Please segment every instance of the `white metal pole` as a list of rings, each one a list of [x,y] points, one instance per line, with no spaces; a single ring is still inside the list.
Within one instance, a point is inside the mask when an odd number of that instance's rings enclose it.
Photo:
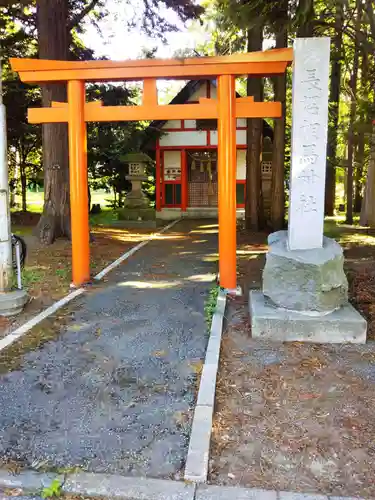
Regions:
[[[9,199],[9,184],[7,158],[7,140],[6,117],[6,112],[2,97],[2,79],[1,60],[0,62],[0,293],[10,290],[12,283],[12,258],[11,235],[11,225]]]
[[[17,274],[17,287],[18,289],[22,289],[22,281],[21,262],[21,257],[20,252],[21,254],[20,247],[21,245],[19,241],[17,241],[15,245],[16,260]]]

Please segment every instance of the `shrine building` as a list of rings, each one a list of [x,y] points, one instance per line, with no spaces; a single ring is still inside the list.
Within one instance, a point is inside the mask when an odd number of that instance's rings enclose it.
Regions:
[[[161,130],[160,137],[153,146],[155,150],[157,195],[156,200],[156,218],[168,220],[184,217],[213,217],[217,218],[218,199],[217,150],[218,142],[217,119],[209,120],[181,120],[155,121],[149,126]],[[246,171],[246,118],[237,118],[236,123],[236,147],[237,151],[236,174],[237,218],[244,218]],[[261,163],[263,197],[266,213],[270,207],[273,128],[263,119],[263,147]],[[217,87],[215,81],[203,80],[194,80],[189,82],[168,105],[191,103],[198,103],[200,98],[217,98]]]

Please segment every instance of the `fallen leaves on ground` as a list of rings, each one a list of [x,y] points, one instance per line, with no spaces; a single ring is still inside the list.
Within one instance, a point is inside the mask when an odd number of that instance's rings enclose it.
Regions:
[[[210,468],[210,481],[219,484],[240,485],[269,489],[303,491],[358,497],[375,497],[375,482],[373,472],[375,468],[375,424],[373,418],[375,407],[373,384],[375,380],[375,348],[372,343],[363,346],[353,345],[319,345],[295,342],[274,344],[252,339],[246,299],[249,288],[260,288],[267,235],[242,232],[239,236],[239,248],[244,250],[238,257],[239,280],[245,291],[244,298],[228,301],[227,328],[223,337],[216,397],[216,412],[214,416]],[[352,302],[368,319],[369,339],[375,338],[375,256],[373,248],[348,240],[344,243],[349,284],[349,295]]]

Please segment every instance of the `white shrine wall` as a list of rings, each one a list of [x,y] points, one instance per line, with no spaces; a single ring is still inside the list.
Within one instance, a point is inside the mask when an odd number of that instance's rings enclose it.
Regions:
[[[236,142],[237,146],[246,146],[246,130],[238,130],[237,128],[236,133]],[[211,145],[213,145],[217,146],[218,142],[218,135],[217,131],[211,131]]]
[[[177,165],[181,168],[181,157],[180,152],[182,148],[206,147],[218,146],[218,135],[216,130],[196,130],[196,120],[170,120],[165,123],[162,129],[168,131],[163,134],[159,141],[159,145],[162,149],[172,147],[181,149],[177,150],[165,150],[163,168],[168,169],[173,168]],[[237,129],[236,133],[237,143],[237,147],[236,176],[237,180],[246,180],[246,153],[245,149],[238,149],[246,147],[246,119],[240,118],[236,120]],[[193,95],[189,98],[189,102],[197,102],[202,97],[206,97],[217,98],[217,87],[212,83],[210,83],[210,92],[207,91],[207,83],[205,80]]]
[[[206,131],[202,131],[198,130],[194,131],[183,131],[179,131],[169,132],[161,136],[159,141],[160,147],[174,147],[178,146],[182,147],[201,146],[207,146],[207,135]]]
[[[176,174],[176,170],[181,172],[181,150],[167,150],[163,152],[163,162],[162,166],[165,180],[175,180],[171,177]],[[246,150],[242,149],[237,149],[236,166],[236,180],[246,180]],[[172,176],[168,176],[167,172],[172,172]],[[177,177],[180,178],[180,176]]]
[[[169,120],[163,125],[162,129],[181,129],[181,120]]]
[[[164,168],[167,169],[171,169],[176,168],[180,169],[181,167],[181,154],[180,150],[175,151],[175,150],[171,151],[165,151],[164,154]]]
[[[236,179],[239,180],[245,180],[246,178],[246,150],[242,149],[237,149],[236,168]]]

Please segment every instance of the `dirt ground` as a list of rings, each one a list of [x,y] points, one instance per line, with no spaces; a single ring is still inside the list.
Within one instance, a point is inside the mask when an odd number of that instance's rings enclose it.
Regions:
[[[5,335],[18,326],[68,293],[70,288],[71,280],[71,242],[66,239],[58,239],[52,246],[42,246],[32,232],[36,221],[34,216],[38,214],[29,214],[30,217],[16,218],[17,225],[12,226],[13,233],[22,235],[27,244],[27,256],[25,268],[23,272],[23,284],[29,295],[29,301],[24,310],[20,315],[13,319],[0,317],[0,337]],[[92,241],[90,245],[91,257],[91,271],[93,276],[139,242],[147,238],[154,230],[144,229],[129,230],[120,228],[97,226],[91,228]]]
[[[375,238],[364,231],[340,228],[335,236],[345,247],[346,269],[349,279],[351,300],[363,313],[369,321],[369,342],[365,345],[324,345],[293,343],[278,344],[251,339],[246,297],[249,288],[259,288],[266,249],[266,235],[239,235],[240,278],[246,289],[245,298],[231,301],[227,313],[227,326],[224,334],[217,390],[217,406],[215,415],[210,467],[210,481],[216,483],[284,490],[367,497],[375,497],[375,428],[374,419],[375,345],[374,341],[375,325]]]

